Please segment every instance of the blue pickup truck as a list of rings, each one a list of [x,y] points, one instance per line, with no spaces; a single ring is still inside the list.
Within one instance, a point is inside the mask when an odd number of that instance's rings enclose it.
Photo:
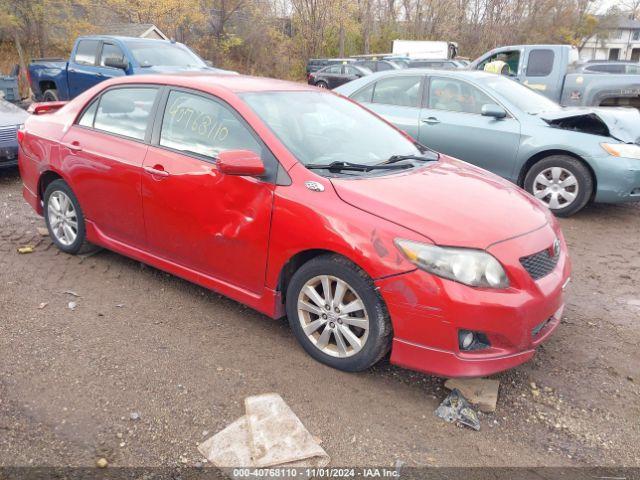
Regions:
[[[183,44],[171,41],[129,37],[107,36],[84,36],[77,39],[68,61],[63,59],[37,59],[30,63],[28,69],[29,82],[36,101],[46,101],[69,100],[102,81],[117,76],[151,73],[166,73],[179,71],[198,70],[216,71],[222,73],[236,73],[229,71],[213,68]]]

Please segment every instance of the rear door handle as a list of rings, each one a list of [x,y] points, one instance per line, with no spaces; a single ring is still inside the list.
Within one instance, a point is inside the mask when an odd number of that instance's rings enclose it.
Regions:
[[[167,177],[170,175],[169,172],[165,171],[162,166],[158,165],[157,165],[153,167],[147,166],[143,167],[145,171],[146,172],[151,175],[163,177]]]
[[[441,122],[435,117],[430,117],[422,119],[422,123],[425,123],[431,125],[439,124]]]
[[[64,144],[62,145],[72,151],[77,152],[82,151],[82,148],[78,141],[73,141],[70,143]]]

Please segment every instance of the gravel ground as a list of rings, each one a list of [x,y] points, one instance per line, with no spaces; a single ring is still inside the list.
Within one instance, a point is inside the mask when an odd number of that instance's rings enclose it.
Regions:
[[[37,233],[43,222],[23,201],[17,171],[0,172],[0,465],[93,466],[98,458],[105,457],[111,466],[155,466],[192,465],[202,460],[195,445],[243,414],[243,398],[252,394],[279,392],[331,456],[333,466],[390,466],[399,460],[411,466],[583,466],[587,465],[640,466],[640,300],[640,205],[594,206],[562,223],[575,264],[565,317],[556,334],[540,350],[532,362],[494,377],[502,381],[496,414],[481,414],[482,430],[478,432],[444,423],[432,413],[446,395],[442,379],[397,368],[384,361],[368,372],[348,375],[316,363],[299,348],[284,321],[273,321],[226,298],[106,250],[84,258],[60,253],[47,238]],[[35,253],[19,255],[16,247],[35,244]]]

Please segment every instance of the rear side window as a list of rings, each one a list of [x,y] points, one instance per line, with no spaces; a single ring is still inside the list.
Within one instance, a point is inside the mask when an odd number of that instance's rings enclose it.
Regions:
[[[99,41],[95,40],[79,40],[74,58],[74,62],[79,64],[90,65],[95,65],[96,55]]]
[[[386,62],[379,62],[377,65],[377,70],[380,71],[384,71],[391,70],[393,69],[392,65]]]
[[[379,80],[376,84],[373,94],[373,103],[412,107],[417,107],[422,76],[397,76]]]
[[[535,49],[530,51],[526,72],[526,76],[533,77],[543,77],[547,76],[552,72],[554,59],[554,52],[549,49]]]
[[[342,66],[340,65],[332,65],[325,70],[324,73],[337,74],[341,73],[342,69]]]
[[[86,109],[80,118],[78,122],[79,126],[92,127],[94,124],[95,114],[97,110],[98,100],[94,100],[90,106]]]
[[[150,115],[157,93],[157,88],[147,87],[139,88],[121,88],[109,90],[101,96],[95,116],[94,128],[103,131],[143,141],[149,122]]]
[[[262,148],[250,131],[226,105],[208,98],[184,92],[172,91],[169,96],[163,118],[159,144],[169,148],[187,153],[194,153],[214,159],[220,152],[228,150],[250,150],[262,155]]]
[[[112,44],[105,43],[103,45],[100,63],[101,66],[106,66],[106,59],[115,59],[124,62],[125,58],[123,53],[121,49],[117,46]]]
[[[360,90],[350,97],[357,102],[371,102],[375,83],[372,83]]]

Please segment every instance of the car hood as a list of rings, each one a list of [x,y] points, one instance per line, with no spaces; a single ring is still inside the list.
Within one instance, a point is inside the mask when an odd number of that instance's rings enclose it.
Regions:
[[[634,108],[616,108],[610,107],[596,108],[567,108],[555,111],[544,112],[537,115],[552,127],[612,137],[622,142],[640,144],[640,111]]]
[[[237,74],[237,72],[205,66],[182,67],[176,66],[153,66],[149,67],[140,67],[136,73],[163,74],[168,73],[191,72],[210,72],[224,74]]]
[[[436,244],[484,249],[497,242],[524,234],[544,226],[548,221],[549,212],[541,203],[513,184],[497,176],[461,161],[441,155],[441,159],[424,167],[400,174],[354,179],[331,179],[338,196],[348,204],[426,236]]]
[[[0,99],[0,127],[16,125],[22,124],[29,116],[27,112],[12,104],[7,101]]]

